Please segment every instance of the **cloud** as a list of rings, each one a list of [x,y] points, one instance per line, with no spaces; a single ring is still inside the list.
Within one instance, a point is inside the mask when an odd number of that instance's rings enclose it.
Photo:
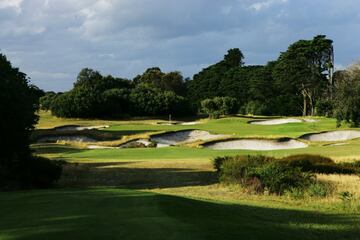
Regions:
[[[249,8],[257,12],[267,9],[272,6],[278,4],[284,4],[288,2],[288,0],[267,0],[265,1],[259,1],[250,5]]]
[[[20,14],[22,9],[21,8],[22,0],[0,0],[0,9],[5,9],[10,8],[16,11],[16,13]]]
[[[190,77],[204,67],[220,60],[229,48],[238,47],[244,52],[246,64],[264,64],[268,61],[276,59],[281,51],[286,50],[287,46],[298,39],[308,39],[318,34],[325,34],[334,40],[337,65],[345,66],[356,60],[360,42],[353,40],[360,37],[360,6],[356,0],[320,0],[316,1],[308,0],[299,1],[293,0],[229,0],[225,1],[209,0],[95,0],[0,0],[0,51],[6,54],[13,64],[29,75],[34,83],[48,90],[65,90],[71,88],[78,72],[85,67],[95,68],[105,74],[111,74],[123,77],[132,78],[149,67],[158,66],[165,71],[180,70],[186,77]]]

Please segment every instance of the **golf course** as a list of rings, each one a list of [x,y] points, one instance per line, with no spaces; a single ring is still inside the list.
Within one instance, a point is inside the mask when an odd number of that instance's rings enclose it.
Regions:
[[[135,239],[231,239],[240,237],[244,239],[290,239],[357,239],[360,232],[360,207],[359,175],[318,174],[317,178],[333,185],[333,191],[325,197],[311,197],[295,198],[288,195],[279,196],[266,194],[262,195],[250,194],[239,186],[219,183],[212,161],[216,156],[247,155],[265,155],[279,157],[297,154],[319,154],[330,157],[337,163],[359,161],[360,151],[360,139],[314,142],[303,140],[308,146],[303,148],[276,150],[222,150],[203,147],[205,140],[197,140],[187,143],[164,147],[140,147],[101,149],[88,149],[86,142],[58,140],[50,142],[33,142],[31,148],[36,155],[47,157],[53,160],[67,161],[56,189],[44,190],[20,191],[0,194],[2,214],[0,221],[0,239],[94,239],[108,237]],[[40,112],[40,120],[33,135],[41,134],[45,136],[64,136],[68,134],[83,136],[101,136],[105,133],[119,138],[100,142],[109,146],[122,140],[151,138],[154,134],[197,129],[220,135],[222,139],[274,139],[285,138],[298,139],[306,134],[330,131],[350,130],[346,127],[337,130],[334,119],[320,117],[307,121],[269,125],[250,124],[254,120],[268,120],[266,117],[229,116],[218,119],[196,119],[195,125],[185,125],[160,119],[115,121],[76,119],[62,119],[51,116],[49,112]],[[97,130],[56,130],[62,126],[108,126]],[[343,196],[348,191],[349,197]]]
[[[0,0],[0,172],[0,240],[100,240],[104,239],[139,240],[360,240],[360,63],[353,60],[359,56],[354,24],[344,27],[336,24],[347,7],[353,11],[342,18],[352,22],[360,16],[354,3],[308,2],[284,0],[182,1],[158,1],[94,0],[88,1]],[[321,10],[321,15],[309,17],[311,8]],[[305,26],[297,27],[305,18],[311,20]],[[304,11],[290,14],[289,9]]]

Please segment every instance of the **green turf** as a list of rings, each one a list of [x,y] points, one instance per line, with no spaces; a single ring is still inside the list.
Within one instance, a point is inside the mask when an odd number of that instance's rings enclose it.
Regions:
[[[0,193],[0,207],[1,211],[0,224],[0,240],[16,239],[133,239],[238,239],[358,239],[360,232],[360,217],[356,215],[306,211],[302,209],[294,208],[281,209],[277,208],[204,201],[132,190],[114,189],[90,189],[86,190],[59,190]]]
[[[325,146],[321,145],[300,149],[281,150],[271,151],[234,150],[215,150],[203,148],[177,147],[158,148],[122,149],[98,149],[94,150],[78,149],[60,145],[53,144],[43,145],[34,145],[33,149],[39,154],[56,158],[73,161],[79,161],[86,160],[86,161],[115,160],[173,160],[171,159],[208,160],[216,156],[233,155],[256,154],[264,154],[277,157],[285,156],[293,154],[319,154],[331,157],[339,157],[351,159],[360,156],[360,140],[352,140],[347,145],[331,146]]]
[[[199,129],[214,132],[212,133],[232,134],[239,137],[250,136],[276,136],[280,137],[284,136],[293,137],[298,137],[306,133],[317,132],[328,130],[336,130],[336,123],[335,119],[321,118],[316,119],[320,122],[312,123],[293,123],[267,126],[248,124],[251,119],[247,118],[234,117],[230,118],[226,118],[214,120],[209,120],[202,124],[193,125],[189,126],[177,125],[130,124],[123,124],[113,125],[105,131],[124,131],[128,130],[145,132],[148,131],[169,131],[189,129]]]
[[[209,162],[213,157],[225,155],[250,154],[263,154],[277,156],[305,153],[318,154],[332,157],[353,159],[360,156],[360,140],[354,140],[340,146],[326,146],[322,143],[311,144],[310,148],[288,150],[266,151],[232,150],[218,150],[184,147],[88,150],[61,144],[33,144],[32,149],[38,154],[55,159],[62,159],[76,163],[68,166],[64,173],[61,186],[100,186],[99,188],[65,189],[0,193],[0,240],[7,239],[240,239],[359,239],[360,231],[360,217],[357,211],[342,208],[341,203],[337,195],[325,200],[311,198],[312,203],[307,203],[275,196],[250,196],[240,192],[235,198],[231,189],[224,185],[217,189],[217,178]],[[212,120],[203,120],[202,124],[189,126],[173,125],[156,125],[157,120],[123,121],[112,121],[65,119],[54,118],[42,113],[39,127],[44,128],[68,124],[91,125],[109,124],[111,126],[103,131],[119,134],[135,134],[149,132],[199,129],[222,134],[231,134],[237,137],[291,137],[295,138],[307,133],[334,130],[336,123],[335,119],[319,118],[317,123],[294,123],[270,126],[248,125],[249,118],[235,117]],[[128,189],[113,189],[104,186],[120,186]],[[75,181],[86,185],[71,185]],[[192,199],[179,196],[191,196]],[[159,193],[167,193],[172,195],[163,195]],[[199,199],[213,199],[204,201]]]

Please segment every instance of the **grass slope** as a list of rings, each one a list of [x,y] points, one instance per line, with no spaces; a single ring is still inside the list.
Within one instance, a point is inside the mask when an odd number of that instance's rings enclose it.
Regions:
[[[1,210],[0,227],[0,240],[13,239],[154,239],[287,239],[358,239],[360,232],[360,217],[355,215],[332,214],[321,212],[313,212],[300,209],[283,209],[205,201],[133,190],[115,189],[88,189],[84,190],[61,190],[0,193],[0,206]]]

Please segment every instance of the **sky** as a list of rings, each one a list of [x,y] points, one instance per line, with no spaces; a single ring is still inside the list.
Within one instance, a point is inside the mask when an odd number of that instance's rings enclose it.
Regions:
[[[64,91],[71,89],[78,73],[83,68],[88,67],[99,71],[104,75],[110,74],[114,76],[132,79],[150,67],[159,66],[164,72],[179,70],[186,77],[191,77],[205,67],[221,60],[229,48],[239,48],[245,56],[246,65],[265,64],[269,61],[276,60],[281,51],[285,51],[290,44],[300,39],[309,39],[319,34],[325,35],[334,41],[336,69],[342,69],[360,59],[360,0],[174,0],[0,0],[0,53],[5,54],[12,64],[30,77],[32,83],[45,90]]]

